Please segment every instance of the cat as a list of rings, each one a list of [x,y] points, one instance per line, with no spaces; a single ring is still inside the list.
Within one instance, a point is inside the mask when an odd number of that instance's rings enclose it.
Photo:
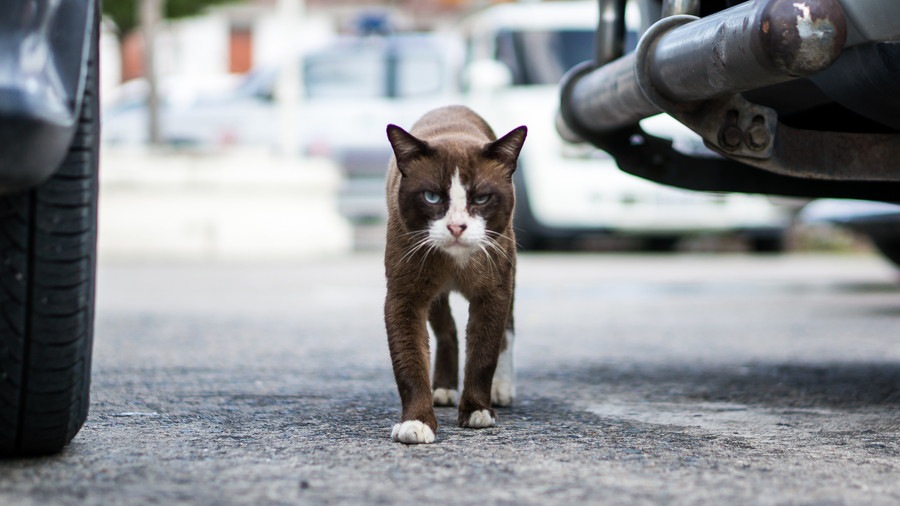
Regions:
[[[463,390],[459,398],[457,423],[460,427],[483,428],[496,424],[496,415],[491,405],[509,406],[516,395],[512,352],[514,333],[512,312],[516,261],[516,246],[512,223],[515,197],[512,179],[528,128],[520,125],[498,140],[485,120],[465,106],[447,106],[428,112],[407,131],[393,124],[386,127],[393,154],[388,169],[386,190],[388,213],[384,262],[387,284],[384,312],[390,355],[402,406],[401,421],[392,427],[391,440],[408,444],[433,443],[437,429],[434,406],[452,406],[457,400],[459,351],[456,326],[449,306],[449,291],[459,292],[469,301]],[[433,385],[429,377],[429,337],[425,321],[430,324],[437,341]]]

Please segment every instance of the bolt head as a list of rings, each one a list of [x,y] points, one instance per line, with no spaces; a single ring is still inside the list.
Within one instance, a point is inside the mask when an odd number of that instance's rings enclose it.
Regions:
[[[746,142],[751,149],[760,150],[766,147],[770,139],[768,130],[763,125],[755,124],[748,129]]]
[[[721,147],[728,149],[735,149],[740,146],[742,138],[742,132],[740,128],[735,125],[728,125],[721,130],[719,138]]]

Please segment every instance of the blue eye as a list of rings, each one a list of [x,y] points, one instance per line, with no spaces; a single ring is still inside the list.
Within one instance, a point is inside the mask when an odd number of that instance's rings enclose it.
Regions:
[[[491,196],[490,194],[484,194],[475,197],[472,202],[477,205],[482,205],[486,203],[490,200]]]
[[[436,193],[428,191],[423,192],[423,197],[426,202],[430,204],[439,204],[442,200],[441,196]]]

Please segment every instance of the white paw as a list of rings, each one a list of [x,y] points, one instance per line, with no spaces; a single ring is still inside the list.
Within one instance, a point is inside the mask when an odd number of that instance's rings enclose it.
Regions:
[[[458,397],[458,391],[454,389],[436,388],[433,393],[433,404],[436,406],[452,406],[456,404]]]
[[[496,421],[494,417],[492,417],[489,410],[484,409],[472,412],[466,426],[470,428],[484,428],[493,426]]]
[[[514,381],[498,381],[495,376],[491,389],[491,403],[496,406],[507,407],[512,405],[516,394]]]
[[[415,420],[411,420],[400,423],[394,425],[391,434],[391,439],[395,442],[399,442],[407,444],[414,444],[431,443],[435,440],[435,435],[431,428],[422,422]]]

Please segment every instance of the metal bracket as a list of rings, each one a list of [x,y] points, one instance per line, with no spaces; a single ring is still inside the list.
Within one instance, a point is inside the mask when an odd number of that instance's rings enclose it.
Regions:
[[[708,147],[727,156],[755,159],[771,159],[774,149],[774,141],[778,132],[778,115],[773,109],[749,102],[739,95],[732,95],[727,97],[698,104],[690,111],[673,111],[673,115],[701,136]]]

